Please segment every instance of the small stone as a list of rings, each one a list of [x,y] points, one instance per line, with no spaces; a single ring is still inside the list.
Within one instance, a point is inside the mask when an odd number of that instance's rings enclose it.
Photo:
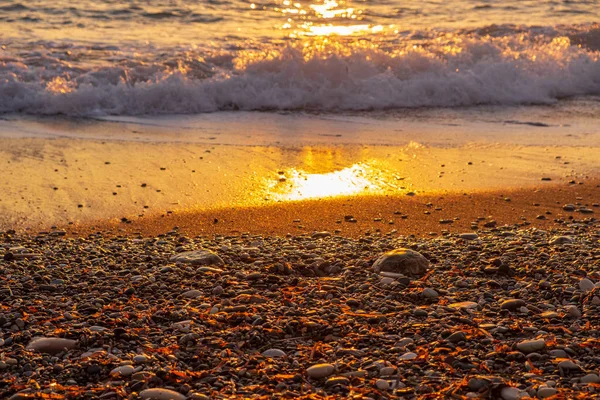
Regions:
[[[582,383],[587,383],[585,384],[592,383],[600,383],[600,377],[596,374],[594,373],[590,373],[581,378],[580,381]]]
[[[312,234],[312,238],[318,239],[323,238],[330,237],[332,236],[330,232],[324,231],[322,232],[316,232]]]
[[[399,357],[400,360],[411,360],[417,358],[418,356],[416,353],[412,352],[408,352]]]
[[[149,358],[145,355],[141,354],[143,355],[138,355],[134,356],[132,360],[134,363],[141,364],[145,364],[145,363],[149,362]]]
[[[522,398],[523,396],[522,392],[518,389],[513,387],[504,387],[501,391],[501,396],[503,400],[517,400]]]
[[[310,378],[317,379],[323,378],[331,375],[335,370],[334,365],[330,364],[317,364],[310,367],[306,370],[307,374]]]
[[[219,256],[214,253],[207,250],[198,250],[194,251],[183,252],[173,255],[170,259],[171,262],[177,262],[189,264],[194,265],[202,265],[206,266],[215,265],[221,266],[225,264]]]
[[[555,395],[558,391],[556,388],[546,387],[548,386],[542,386],[544,387],[540,387],[537,391],[537,397],[542,399],[550,397]]]
[[[452,343],[456,343],[467,340],[466,339],[466,336],[464,332],[460,331],[456,332],[455,332],[449,336],[446,340],[447,340]]]
[[[139,395],[141,399],[148,400],[186,400],[186,396],[180,393],[176,392],[172,390],[159,388],[154,388],[148,389],[142,391]]]
[[[573,238],[570,236],[556,236],[552,238],[549,243],[552,245],[557,245],[571,243],[573,242]]]
[[[383,379],[378,379],[375,384],[376,387],[380,390],[388,390],[390,389],[390,385],[388,381]]]
[[[421,293],[423,297],[431,299],[437,298],[439,295],[434,289],[430,288],[427,288],[423,289],[422,293]]]
[[[568,316],[575,318],[579,318],[582,315],[580,311],[577,307],[573,305],[570,305],[565,307],[565,311],[567,312]]]
[[[43,353],[54,354],[59,353],[65,350],[69,350],[75,348],[77,341],[75,340],[60,338],[55,338],[39,337],[34,339],[27,345],[26,349],[31,350],[38,351]]]
[[[328,379],[325,383],[326,388],[327,387],[338,386],[347,386],[350,384],[350,380],[346,377],[340,376],[335,376],[337,377],[332,377]]]
[[[110,373],[111,375],[116,376],[124,376],[124,377],[132,375],[135,370],[131,365],[124,365],[113,369]]]
[[[564,360],[558,363],[558,368],[561,370],[580,370],[581,368],[571,360]]]
[[[286,353],[283,351],[279,349],[268,349],[262,353],[263,356],[271,358],[284,357],[286,356]]]
[[[567,358],[568,356],[566,352],[564,350],[560,349],[552,349],[554,350],[549,350],[548,353],[551,357],[558,358]]]
[[[488,387],[489,386],[491,382],[489,380],[482,378],[472,378],[468,381],[467,386],[471,391],[475,392],[479,392],[483,389]]]
[[[378,258],[373,265],[374,271],[378,273],[383,271],[403,274],[409,276],[422,276],[427,272],[429,265],[429,261],[421,254],[415,251],[408,249],[400,248],[386,253]]]
[[[466,302],[461,302],[449,304],[448,307],[454,309],[476,309],[480,306],[479,305],[478,303],[469,301],[464,301]]]
[[[504,301],[501,305],[501,309],[515,310],[526,305],[526,302],[520,299],[509,299]]]
[[[464,234],[460,234],[459,237],[464,240],[469,240],[469,241],[478,239],[479,236],[475,233],[462,233]]]
[[[530,353],[538,351],[544,349],[546,345],[544,340],[542,339],[538,339],[536,340],[529,340],[523,341],[517,344],[517,349],[522,352],[526,353]]]
[[[194,290],[189,290],[183,293],[182,296],[188,298],[196,298],[201,296],[202,294],[202,292],[198,290],[192,289]]]
[[[586,278],[584,278],[579,281],[579,287],[583,292],[587,292],[592,290],[595,288],[595,284],[590,280]]]

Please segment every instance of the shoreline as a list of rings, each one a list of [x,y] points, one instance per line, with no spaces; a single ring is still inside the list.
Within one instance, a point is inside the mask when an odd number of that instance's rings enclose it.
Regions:
[[[348,237],[356,237],[377,232],[427,237],[450,233],[458,233],[499,226],[508,225],[546,229],[556,228],[574,220],[597,218],[600,213],[600,180],[591,180],[581,184],[539,186],[526,189],[514,189],[478,191],[471,193],[444,193],[424,195],[362,196],[288,202],[252,207],[236,207],[207,210],[187,210],[167,212],[160,215],[98,221],[86,224],[59,226],[73,236],[84,235],[99,231],[116,235],[130,235],[155,236],[170,231],[175,227],[182,233],[194,236],[256,234],[278,236],[305,234],[326,231]],[[573,210],[565,210],[564,205],[574,205]]]

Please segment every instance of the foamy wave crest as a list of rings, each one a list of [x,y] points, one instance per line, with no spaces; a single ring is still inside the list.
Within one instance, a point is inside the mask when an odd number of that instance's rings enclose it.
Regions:
[[[450,107],[488,104],[503,105],[551,103],[565,97],[600,94],[600,54],[597,47],[582,45],[581,36],[539,34],[532,30],[512,32],[494,35],[472,32],[445,34],[427,38],[413,34],[394,43],[360,44],[318,40],[289,45],[281,49],[273,46],[256,52],[241,51],[229,54],[178,57],[174,52],[167,61],[140,62],[133,59],[91,67],[42,54],[33,57],[0,59],[0,113],[63,114],[76,116],[198,113],[225,110],[309,110],[322,111],[367,110],[419,107]],[[600,29],[585,32],[588,41],[597,45]]]

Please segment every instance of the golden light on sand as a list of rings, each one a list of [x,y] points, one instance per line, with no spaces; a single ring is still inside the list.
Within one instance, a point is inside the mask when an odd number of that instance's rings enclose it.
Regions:
[[[377,174],[375,170],[367,164],[363,163],[358,163],[340,170],[323,173],[307,173],[301,170],[294,168],[282,172],[276,184],[272,185],[271,192],[271,199],[281,201],[289,201],[320,198],[353,195],[369,193],[378,191],[381,187],[375,181]]]

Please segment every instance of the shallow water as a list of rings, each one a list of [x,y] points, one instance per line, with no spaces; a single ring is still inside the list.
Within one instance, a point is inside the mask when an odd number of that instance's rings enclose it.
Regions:
[[[506,106],[561,103],[562,99],[583,98],[586,105],[575,112],[597,114],[600,91],[600,21],[597,1],[386,1],[309,2],[175,1],[81,1],[75,2],[38,0],[25,3],[11,0],[0,3],[0,20],[2,24],[0,60],[0,113],[84,116],[183,114],[238,110],[285,110],[334,113],[381,112],[385,115],[398,115],[398,110],[431,107]]]

